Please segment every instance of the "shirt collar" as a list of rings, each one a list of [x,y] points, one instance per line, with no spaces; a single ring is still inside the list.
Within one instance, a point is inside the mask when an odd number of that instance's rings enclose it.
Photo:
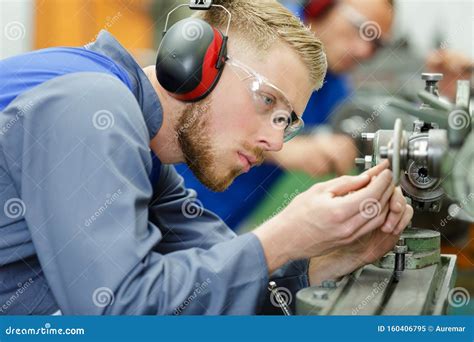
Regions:
[[[131,81],[132,86],[132,90],[140,106],[150,135],[150,139],[156,135],[162,124],[163,116],[161,104],[157,95],[150,81],[141,68],[127,50],[107,31],[101,29],[96,41],[86,46],[87,49],[105,55],[110,58],[116,63],[126,70]]]

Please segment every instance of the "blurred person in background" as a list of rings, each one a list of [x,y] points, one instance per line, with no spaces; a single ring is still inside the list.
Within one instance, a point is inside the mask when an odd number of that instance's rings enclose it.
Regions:
[[[474,39],[472,27],[474,8],[474,2],[461,0],[423,2],[417,1],[396,1],[397,16],[394,25],[394,35],[396,39],[402,39],[406,41],[411,53],[415,56],[420,58],[426,62],[426,71],[443,73],[444,79],[439,82],[440,94],[452,101],[455,99],[456,81],[460,79],[471,79],[474,62]],[[416,21],[416,25],[411,24]]]
[[[303,4],[296,2],[282,2],[303,20],[321,40],[325,46],[329,67],[323,88],[312,95],[304,113],[306,127],[305,134],[294,139],[283,147],[282,151],[266,155],[266,163],[253,169],[247,174],[240,176],[224,193],[215,193],[203,186],[185,164],[177,166],[178,172],[183,176],[188,187],[195,189],[204,205],[218,214],[235,231],[267,195],[269,190],[281,177],[285,171],[302,171],[312,176],[320,176],[333,172],[340,175],[351,171],[357,153],[357,149],[351,137],[314,131],[324,125],[332,112],[349,97],[352,91],[347,73],[356,68],[359,64],[372,58],[389,36],[392,22],[392,2],[388,0],[311,0]]]

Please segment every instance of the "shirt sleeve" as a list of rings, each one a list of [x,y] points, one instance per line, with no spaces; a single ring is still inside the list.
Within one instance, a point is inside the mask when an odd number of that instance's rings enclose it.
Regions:
[[[21,95],[6,111],[6,115],[12,115],[30,101],[31,107],[9,131],[5,149],[8,166],[26,206],[25,217],[42,269],[60,308],[64,314],[249,314],[255,313],[267,280],[267,269],[261,245],[255,235],[249,234],[220,242],[208,249],[196,247],[163,255],[153,249],[163,237],[159,228],[148,220],[148,207],[152,194],[152,188],[148,177],[151,167],[148,132],[139,107],[132,93],[119,81],[111,76],[94,73],[77,73],[56,78]]]
[[[256,236],[250,233],[238,237],[219,224],[215,217],[207,212],[189,223],[189,230],[180,233],[188,243],[176,248],[159,246],[166,232],[149,211],[149,204],[153,197],[153,190],[149,178],[151,167],[148,132],[140,109],[132,93],[114,77],[97,73],[76,73],[53,79],[21,95],[5,109],[4,114],[18,119],[8,132],[3,148],[9,173],[25,205],[25,219],[44,275],[63,314],[252,314],[260,312],[267,292],[268,272],[261,244]],[[182,214],[182,204],[193,194],[174,181],[168,178],[169,191],[163,204],[172,216]],[[164,213],[161,222],[175,222]]]
[[[160,181],[155,187],[155,192],[150,209],[150,220],[156,224],[163,233],[163,238],[157,246],[157,250],[164,254],[180,250],[196,247],[207,249],[221,242],[234,238],[235,234],[217,215],[203,207],[197,196],[196,191],[185,187],[183,177],[179,175],[171,165],[164,165],[161,170]],[[295,310],[296,291],[309,286],[308,273],[308,260],[295,260],[288,263],[273,273],[270,280],[275,281],[281,293],[291,310]],[[260,300],[256,313],[267,315],[280,315],[284,313],[269,291],[265,291]]]
[[[160,174],[160,182],[155,186],[153,198],[150,204],[150,221],[157,225],[163,233],[163,238],[157,247],[160,252],[164,254],[174,251],[196,247],[208,249],[218,243],[235,238],[236,234],[215,214],[204,207],[201,201],[198,199],[196,191],[185,187],[183,177],[178,174],[173,165],[163,165]]]

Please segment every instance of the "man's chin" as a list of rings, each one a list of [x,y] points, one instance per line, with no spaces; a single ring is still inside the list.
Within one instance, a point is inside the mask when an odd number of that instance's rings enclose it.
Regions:
[[[231,172],[228,176],[224,177],[217,177],[219,176],[211,177],[207,177],[201,174],[199,175],[194,174],[202,184],[210,190],[214,192],[222,192],[229,188],[232,184],[236,177],[237,177],[244,172],[240,168],[239,170],[235,170]]]

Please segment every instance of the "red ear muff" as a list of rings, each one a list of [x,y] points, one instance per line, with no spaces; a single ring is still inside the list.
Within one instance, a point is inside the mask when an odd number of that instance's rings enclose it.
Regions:
[[[156,75],[159,82],[173,97],[183,101],[197,101],[206,97],[215,87],[224,69],[226,54],[227,37],[204,21],[196,18],[188,18],[178,22],[169,29],[165,34],[159,48],[156,64]]]
[[[322,16],[329,11],[329,9],[333,7],[337,2],[337,0],[309,0],[304,9],[304,12],[305,18],[316,18]]]

